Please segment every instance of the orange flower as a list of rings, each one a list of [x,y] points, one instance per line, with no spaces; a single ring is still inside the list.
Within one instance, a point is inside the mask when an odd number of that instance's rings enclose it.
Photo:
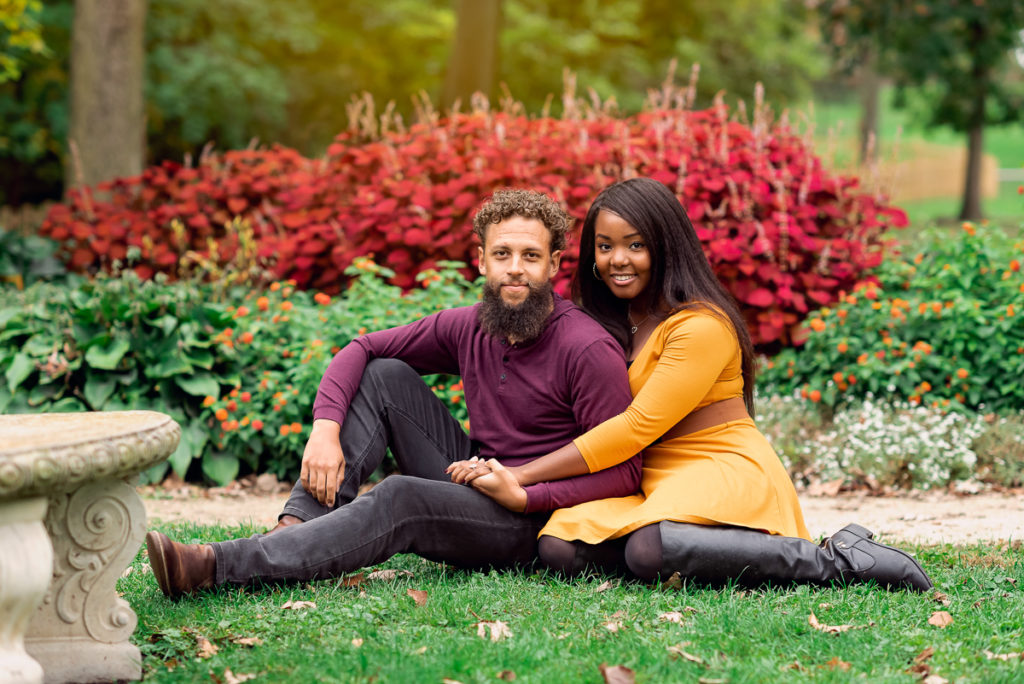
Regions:
[[[885,350],[880,350],[876,352],[875,356],[880,360],[885,358],[886,354]]]
[[[237,402],[234,400],[230,400],[229,402],[228,400],[226,407],[228,411],[233,412],[237,410]]]
[[[1005,314],[1009,317],[1013,317],[1015,314],[1015,309],[1013,304],[1009,304],[1007,307],[1007,314]]]
[[[240,422],[240,425],[245,426],[249,425],[249,424],[251,420],[249,416],[245,416]]]
[[[848,304],[852,305],[856,304],[857,300],[856,296],[852,295],[850,295],[845,298],[845,302]]]
[[[815,403],[819,402],[821,399],[821,392],[818,390],[812,390],[809,394],[810,400]]]
[[[838,384],[843,383],[844,377],[842,373],[840,372],[835,372],[832,377],[834,382],[838,385]]]
[[[943,308],[941,303],[939,302],[935,302],[931,305],[934,313],[938,314],[941,313],[942,309]]]
[[[964,222],[961,226],[964,232],[973,237],[976,233],[976,230],[973,224],[969,222]]]
[[[268,311],[270,303],[269,300],[266,296],[262,296],[257,299],[256,304],[257,308],[261,311]]]
[[[809,322],[810,326],[814,331],[818,332],[822,332],[826,328],[826,324],[819,318],[814,318]]]
[[[263,429],[264,425],[263,421],[259,419],[252,420],[252,426],[254,430],[259,431]]]
[[[915,394],[909,397],[909,399],[910,403],[915,404],[920,404],[921,402],[921,397]]]
[[[860,364],[862,365],[868,362],[868,355],[867,353],[863,353],[858,357],[857,361],[859,365]]]
[[[281,309],[286,312],[292,310],[293,306],[294,306],[292,302],[288,301],[285,301],[281,303]]]
[[[453,395],[450,400],[452,404],[456,404],[460,403],[462,398],[461,395]]]
[[[204,407],[208,407],[213,405],[216,401],[215,397],[211,396],[208,396],[204,398],[203,405]]]
[[[319,304],[325,306],[329,304],[331,300],[330,296],[323,292],[319,292],[314,296],[314,300]]]
[[[251,401],[251,393],[247,391],[241,393],[240,398],[243,403],[247,403]]]
[[[873,285],[871,287],[864,292],[864,297],[870,300],[875,300],[878,298],[878,294]]]
[[[249,314],[249,309],[244,306],[239,306],[234,316],[236,318],[243,317]]]
[[[365,327],[360,327],[357,332],[358,335],[365,335],[367,332],[367,328]]]
[[[289,434],[290,434],[291,430],[290,426],[287,424],[282,424],[279,429],[280,435],[285,436]]]
[[[237,398],[239,392],[238,388],[233,388],[229,394],[230,398]]]
[[[239,336],[239,341],[244,344],[249,344],[253,341],[254,337],[253,333],[249,331],[245,331]]]
[[[228,413],[226,409],[220,408],[215,413],[216,420],[225,421],[228,419]]]
[[[851,375],[848,375],[848,381],[849,385],[853,385],[856,384],[856,378],[853,374],[849,374]]]
[[[279,282],[273,282],[270,286],[270,290],[274,292],[278,291],[281,287],[281,283]]]
[[[844,309],[839,309],[836,313],[837,317],[841,320],[845,320],[846,316],[847,318],[848,312]]]
[[[316,348],[321,346],[324,344],[322,340],[318,339],[314,339],[310,343],[312,347]]]
[[[920,385],[920,390],[923,394],[924,393],[931,391],[932,387],[929,382],[925,381],[923,381]]]
[[[293,422],[290,427],[292,432],[297,434],[301,432],[302,430],[302,426],[301,424],[297,422]]]
[[[221,422],[220,426],[223,431],[227,432],[231,430],[231,422],[226,420]]]
[[[964,368],[959,368],[956,372],[956,376],[961,379],[966,379],[969,374],[968,370]]]
[[[234,332],[232,328],[228,327],[229,328],[225,328],[221,333],[221,337],[222,336],[229,339],[232,337]]]
[[[1016,272],[1020,270],[1021,266],[1020,261],[1016,259],[1010,261],[1009,267],[1011,271]]]

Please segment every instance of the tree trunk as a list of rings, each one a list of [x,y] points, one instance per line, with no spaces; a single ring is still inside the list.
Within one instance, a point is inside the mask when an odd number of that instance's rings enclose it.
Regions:
[[[144,38],[146,0],[76,0],[71,40],[69,150],[65,167],[65,191],[77,185],[91,186],[109,179],[140,174],[144,164],[145,132],[143,97]]]
[[[882,80],[877,71],[875,53],[873,49],[869,48],[865,56],[860,75],[859,92],[861,108],[861,116],[859,124],[859,141],[860,145],[859,154],[860,164],[872,163],[878,156],[879,100]]]
[[[447,71],[442,99],[442,106],[449,107],[459,98],[463,108],[467,108],[472,93],[479,91],[488,96],[493,95],[500,34],[501,0],[457,0],[457,22],[455,39]]]
[[[983,125],[978,123],[973,125],[968,132],[968,140],[967,161],[961,211],[959,215],[959,220],[978,220],[982,218],[981,199],[981,171],[983,151]]]

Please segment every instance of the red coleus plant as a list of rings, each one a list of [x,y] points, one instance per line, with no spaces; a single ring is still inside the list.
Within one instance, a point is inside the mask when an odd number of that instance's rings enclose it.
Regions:
[[[445,259],[474,263],[477,248],[471,230],[471,214],[496,188],[525,186],[551,194],[580,220],[599,191],[616,180],[639,175],[653,177],[674,190],[689,213],[716,273],[741,304],[757,344],[787,343],[807,312],[835,300],[840,290],[847,290],[882,259],[884,231],[907,224],[905,214],[860,188],[856,178],[828,173],[803,139],[783,124],[757,116],[752,127],[731,118],[724,104],[703,110],[660,109],[624,118],[601,114],[575,118],[531,118],[503,112],[477,111],[422,123],[367,139],[352,129],[338,136],[323,158],[310,159],[283,147],[206,155],[194,168],[166,161],[135,176],[99,186],[106,199],[99,201],[91,190],[71,191],[69,201],[52,209],[41,232],[61,241],[68,266],[81,272],[107,267],[135,245],[142,256],[135,269],[146,278],[159,271],[174,275],[180,257],[189,250],[208,255],[214,241],[218,260],[231,260],[238,238],[224,225],[237,216],[251,223],[262,256],[273,261],[277,277],[334,294],[345,286],[343,272],[356,256],[369,255],[396,271],[395,284],[411,288],[417,272]],[[577,259],[571,246],[558,279],[563,290]]]

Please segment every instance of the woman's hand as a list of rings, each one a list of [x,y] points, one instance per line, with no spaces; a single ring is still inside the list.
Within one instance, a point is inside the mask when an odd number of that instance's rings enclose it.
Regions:
[[[487,462],[476,457],[466,460],[453,462],[446,468],[445,472],[450,475],[452,482],[459,484],[468,484],[475,478],[491,473],[492,471]]]
[[[490,468],[491,472],[487,474],[474,477],[470,482],[471,486],[490,497],[507,509],[516,512],[525,512],[528,500],[526,491],[521,487],[513,474],[495,459],[490,459],[484,465]]]

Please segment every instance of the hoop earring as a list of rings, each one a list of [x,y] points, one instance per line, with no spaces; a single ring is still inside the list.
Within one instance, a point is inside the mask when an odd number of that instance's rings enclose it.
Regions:
[[[592,265],[592,269],[593,275],[596,280],[601,281],[602,279],[597,268],[596,263],[597,262],[593,262]]]

